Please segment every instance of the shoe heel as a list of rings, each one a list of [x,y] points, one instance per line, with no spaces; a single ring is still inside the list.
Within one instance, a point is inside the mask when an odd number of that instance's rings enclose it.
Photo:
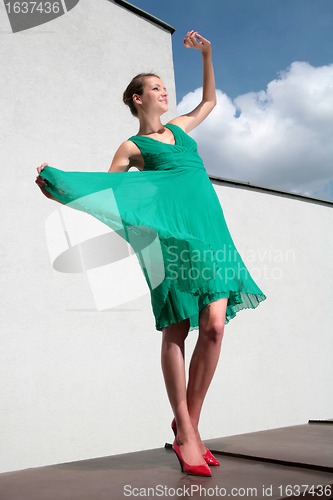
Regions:
[[[183,473],[185,472],[183,466],[182,462],[177,453],[175,452],[176,455],[180,466],[181,468],[181,472]]]

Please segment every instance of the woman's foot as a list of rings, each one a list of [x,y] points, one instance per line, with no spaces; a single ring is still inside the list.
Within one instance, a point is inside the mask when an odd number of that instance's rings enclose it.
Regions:
[[[200,449],[202,455],[205,455],[207,450],[207,449],[204,443],[202,442],[198,429],[194,430],[194,431],[198,445]]]
[[[176,440],[183,459],[187,464],[192,465],[203,465],[207,464],[203,456],[206,452],[206,448],[204,453],[201,453],[201,449],[197,441],[193,428],[191,428],[184,431],[181,429],[177,429],[177,433]]]
[[[198,465],[189,465],[184,459],[180,450],[180,448],[177,441],[178,441],[177,437],[176,437],[172,446],[173,449],[176,454],[180,464],[182,471],[186,473],[191,475],[206,476],[210,477],[211,476],[211,472],[209,467],[206,463]]]
[[[216,459],[214,455],[210,452],[210,450],[206,448],[206,452],[203,456],[203,457],[208,465],[215,466],[219,466],[220,464]]]
[[[197,428],[195,432],[197,443],[200,449],[200,451],[206,463],[209,465],[219,466],[220,464],[216,459],[213,454],[209,451],[205,445],[201,440],[200,435],[198,431],[198,429]],[[177,427],[176,422],[174,417],[171,426],[175,436],[176,438],[177,432]]]

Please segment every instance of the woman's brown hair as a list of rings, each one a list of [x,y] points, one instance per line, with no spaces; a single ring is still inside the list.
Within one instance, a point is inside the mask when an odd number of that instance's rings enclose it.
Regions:
[[[132,114],[136,117],[138,116],[137,110],[135,106],[132,98],[133,94],[143,95],[144,86],[144,79],[147,77],[155,77],[160,78],[156,74],[150,73],[140,73],[133,78],[127,87],[123,94],[123,102],[128,105]]]

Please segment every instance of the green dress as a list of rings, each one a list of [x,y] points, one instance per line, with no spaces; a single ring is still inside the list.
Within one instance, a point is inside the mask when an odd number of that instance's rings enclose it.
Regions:
[[[266,297],[253,280],[234,244],[228,229],[218,197],[207,174],[202,160],[198,153],[196,141],[174,124],[164,125],[171,130],[175,139],[175,145],[165,143],[146,136],[133,136],[129,138],[141,151],[144,161],[144,171],[116,172],[65,172],[49,166],[44,167],[40,175],[48,181],[47,190],[58,200],[95,217],[110,227],[129,243],[135,252],[149,288],[156,329],[160,331],[164,327],[189,317],[191,330],[198,329],[200,312],[207,304],[223,297],[228,297],[225,324],[241,309],[257,307]]]

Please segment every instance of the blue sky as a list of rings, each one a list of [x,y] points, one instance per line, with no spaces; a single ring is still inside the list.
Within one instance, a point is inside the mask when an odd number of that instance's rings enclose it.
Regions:
[[[177,28],[172,37],[178,103],[186,93],[201,85],[200,60],[194,52],[183,47],[182,42],[186,32],[193,29],[212,42],[213,58],[217,86],[233,98],[243,93],[265,89],[267,83],[276,78],[278,71],[286,69],[293,61],[305,61],[316,67],[333,63],[333,0],[146,0],[132,0],[131,3]]]
[[[196,139],[208,173],[218,176],[286,190],[326,199],[333,200],[333,149],[332,144],[333,130],[333,0],[167,0],[132,0],[131,3],[170,24],[177,29],[172,36],[178,115],[189,111],[199,103],[202,80],[201,58],[197,50],[186,49],[183,45],[183,39],[187,31],[193,29],[212,42],[213,60],[218,98],[218,106],[214,110],[214,131],[210,116],[190,134]]]

